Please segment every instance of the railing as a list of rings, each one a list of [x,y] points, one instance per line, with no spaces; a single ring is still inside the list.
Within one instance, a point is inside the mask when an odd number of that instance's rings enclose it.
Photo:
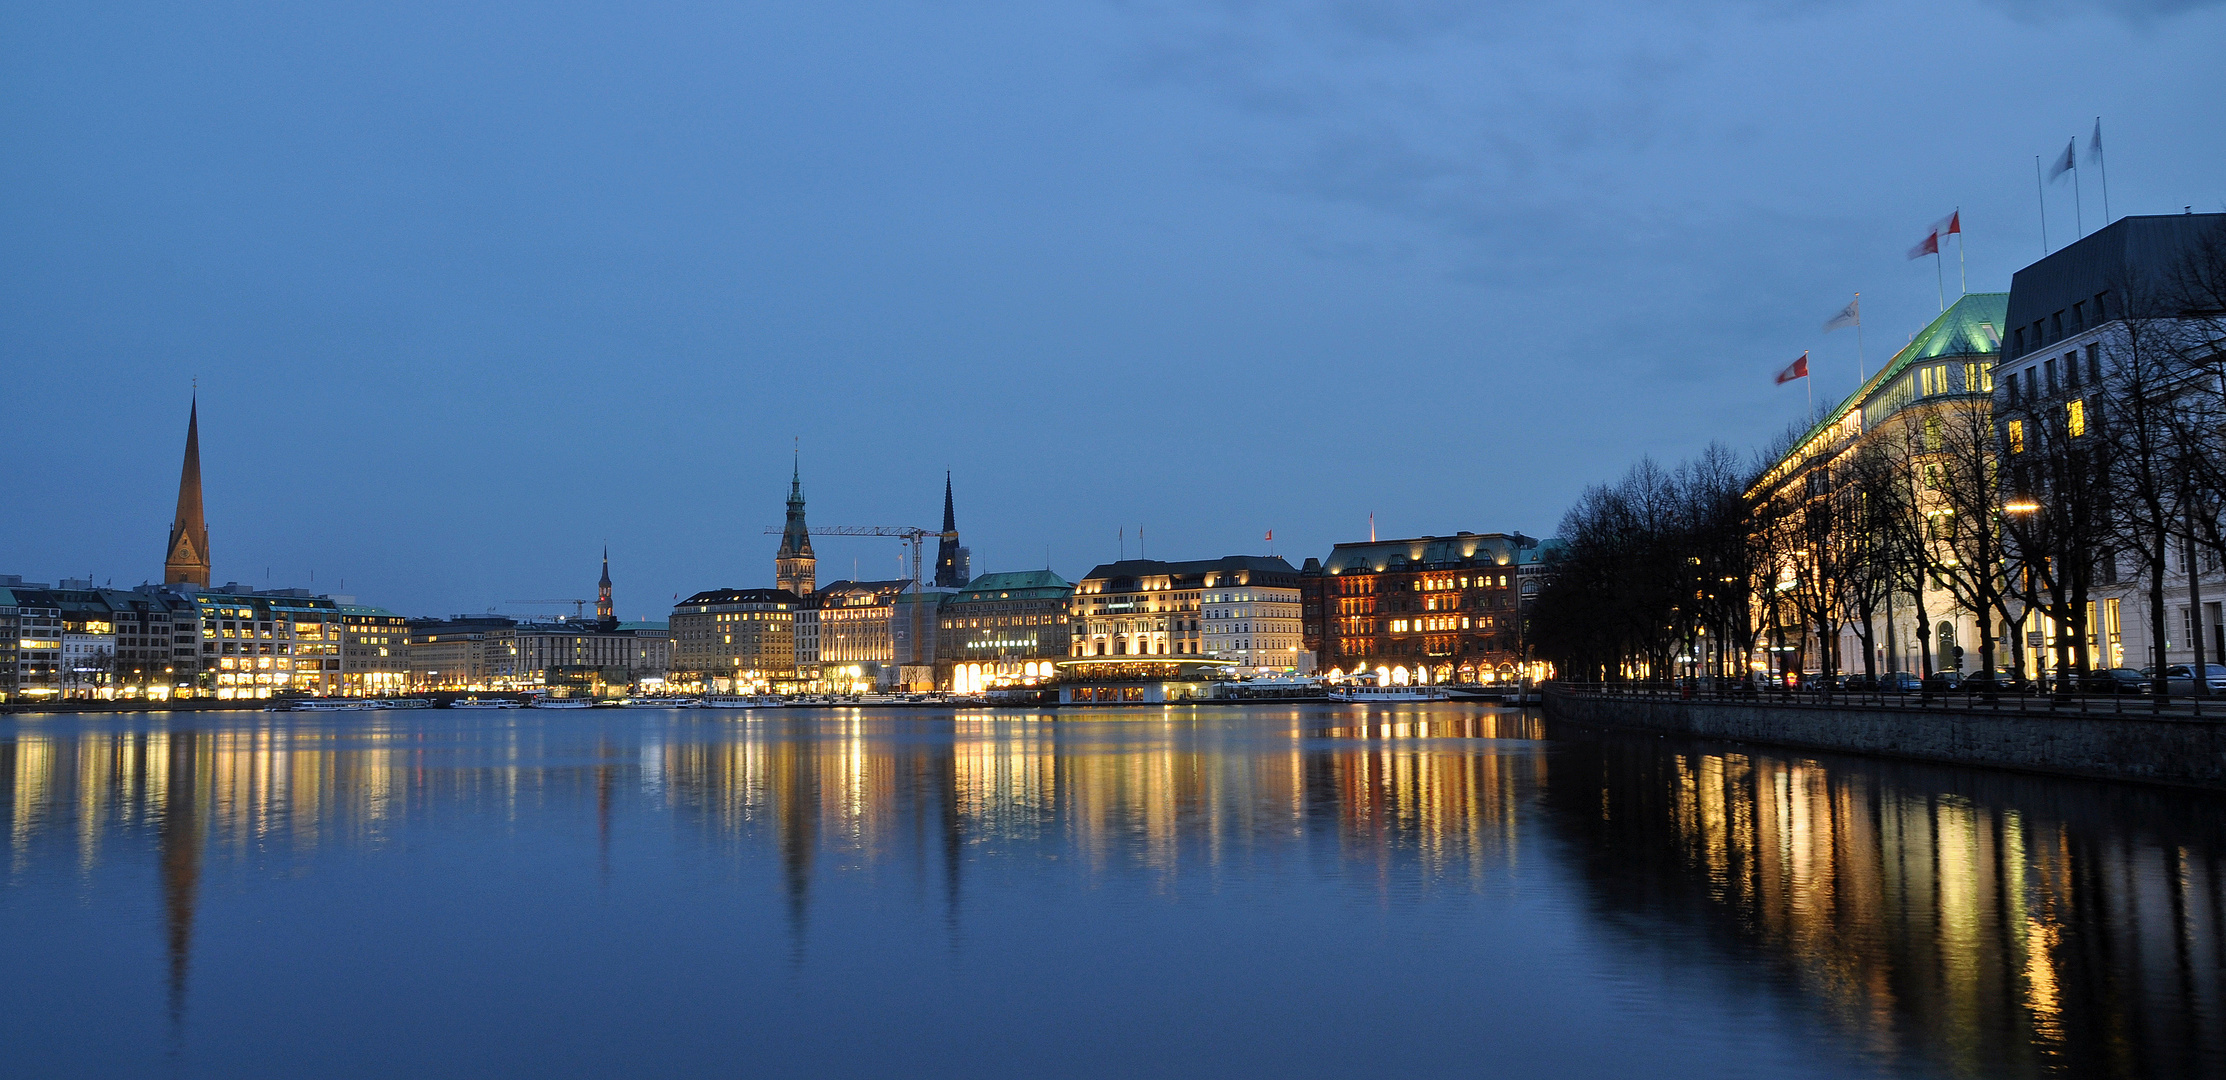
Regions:
[[[2182,693],[2162,701],[2150,693],[2106,693],[2071,690],[2044,691],[2028,687],[2009,689],[1958,686],[1909,689],[1844,689],[1797,687],[1707,677],[1682,680],[1597,683],[1551,682],[1545,689],[1638,700],[1863,709],[1901,709],[1931,711],[1976,711],[2101,715],[2142,715],[2226,721],[2226,694],[2200,699]]]

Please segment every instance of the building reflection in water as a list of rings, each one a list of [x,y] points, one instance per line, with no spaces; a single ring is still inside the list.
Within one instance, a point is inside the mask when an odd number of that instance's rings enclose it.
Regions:
[[[907,888],[941,906],[955,947],[964,939],[968,875],[985,871],[1132,879],[1171,896],[1292,859],[1327,867],[1390,906],[1528,880],[1530,888],[1575,888],[1589,920],[1631,945],[1758,977],[1755,988],[1809,1006],[1852,1044],[1886,1062],[1959,1074],[2195,1075],[2222,1068],[2224,830],[2215,798],[2033,778],[1727,750],[1657,739],[1550,741],[1536,718],[1439,706],[1354,712],[1294,706],[1285,710],[1021,713],[599,714],[586,720],[409,714],[334,722],[231,716],[194,728],[0,727],[0,811],[8,824],[10,885],[61,874],[92,881],[106,864],[153,856],[159,873],[172,1024],[186,1015],[198,897],[210,875],[379,847],[408,828],[460,821],[572,822],[597,844],[597,870],[607,882],[615,820],[664,820],[695,849],[745,865],[773,859],[796,962],[805,962],[814,890],[837,878]]]
[[[2215,796],[1871,761],[1818,761],[1792,753],[1704,748],[1657,739],[1613,739],[1561,746],[1547,792],[1555,829],[1572,839],[1608,923],[1659,941],[1712,940],[1768,962],[1853,1041],[1878,1057],[1970,1075],[2195,1076],[2226,1071],[2226,880],[2226,819]]]

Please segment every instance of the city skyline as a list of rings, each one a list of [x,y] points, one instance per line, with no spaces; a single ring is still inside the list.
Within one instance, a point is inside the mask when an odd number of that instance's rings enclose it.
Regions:
[[[2226,24],[2217,4],[2069,4],[2029,13],[1973,2],[1943,8],[1574,10],[1568,19],[1394,5],[1370,16],[1328,7],[1000,13],[885,7],[900,43],[772,8],[722,21],[667,7],[615,24],[581,13],[543,27],[517,11],[399,21],[216,10],[206,24],[111,27],[65,11],[15,17],[27,61],[2,77],[25,105],[2,122],[19,147],[0,224],[17,271],[0,313],[23,446],[69,446],[66,467],[35,477],[50,512],[0,523],[7,572],[133,582],[166,527],[179,409],[198,380],[211,413],[202,449],[217,580],[346,592],[412,611],[475,611],[554,588],[611,543],[627,616],[699,587],[759,585],[789,452],[801,442],[820,520],[934,526],[936,473],[954,473],[978,572],[1050,566],[1071,578],[1143,527],[1152,554],[1200,558],[1264,547],[1301,559],[1349,539],[1487,528],[1550,535],[1574,496],[1639,452],[1673,460],[1718,437],[1745,453],[1800,416],[1804,391],[1769,377],[1808,350],[1819,404],[1855,386],[1856,340],[1817,327],[1860,291],[1871,367],[1937,312],[1935,268],[1904,257],[1927,223],[1960,208],[1971,291],[1996,291],[2043,251],[2033,165],[2105,117],[2112,216],[2216,209],[2226,150],[2183,134],[2221,126],[2204,47]],[[2051,247],[2102,224],[2100,175],[2046,182]],[[893,573],[897,544],[845,539],[820,552],[833,576]],[[1159,387],[1125,423],[1088,416],[1132,387]],[[83,434],[91,386],[133,388],[103,397],[101,437]],[[571,40],[609,40],[582,84]],[[179,47],[212,32],[232,43],[203,53]]]

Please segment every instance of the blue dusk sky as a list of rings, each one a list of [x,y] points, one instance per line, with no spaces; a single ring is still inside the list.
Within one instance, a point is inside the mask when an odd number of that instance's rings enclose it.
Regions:
[[[795,445],[816,524],[936,524],[947,469],[977,573],[1051,566],[1071,578],[1126,549],[1173,559],[1273,550],[1297,560],[1368,535],[1553,529],[1574,494],[1646,453],[1674,460],[1717,438],[1747,450],[1801,416],[1804,392],[1771,376],[1810,349],[1819,404],[1856,385],[1856,336],[1818,327],[1860,290],[1873,368],[1937,312],[1935,266],[1903,257],[1931,221],[1962,207],[1972,291],[1997,290],[2043,250],[2033,162],[2103,119],[2112,213],[2226,209],[2226,8],[2196,0],[2058,2],[1216,2],[106,4],[92,1],[0,7],[0,382],[7,407],[0,573],[158,581],[194,379],[216,580],[346,593],[408,613],[558,612],[509,602],[592,595],[599,549],[609,542],[623,618],[662,617],[676,592],[767,584]],[[2105,220],[2100,173],[2087,166],[2047,188],[2047,237],[2058,246]],[[823,540],[819,578],[896,576],[896,541]]]

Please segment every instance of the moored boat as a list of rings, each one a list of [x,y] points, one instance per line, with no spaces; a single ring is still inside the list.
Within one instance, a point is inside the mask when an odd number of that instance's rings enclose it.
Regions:
[[[1451,699],[1451,693],[1443,688],[1430,686],[1396,686],[1386,687],[1364,686],[1350,686],[1332,689],[1328,695],[1331,700],[1348,703],[1383,704],[1447,701]]]

